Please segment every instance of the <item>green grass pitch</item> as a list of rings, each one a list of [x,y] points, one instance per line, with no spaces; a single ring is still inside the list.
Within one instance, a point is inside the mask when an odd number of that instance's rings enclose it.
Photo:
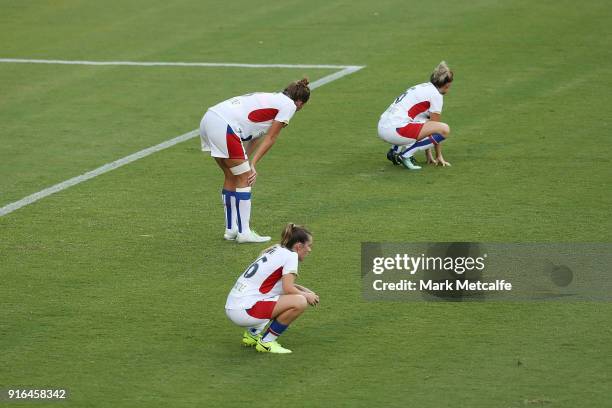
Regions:
[[[306,223],[314,233],[313,253],[301,267],[300,282],[320,293],[321,307],[306,312],[283,336],[283,343],[295,351],[291,356],[262,355],[240,347],[241,330],[227,320],[222,306],[235,279],[264,246],[239,246],[222,240],[221,174],[195,138],[0,217],[0,387],[67,387],[71,399],[56,406],[93,407],[236,407],[269,405],[295,407],[610,407],[612,314],[611,303],[415,303],[363,301],[360,290],[360,242],[368,241],[611,242],[610,154],[612,62],[611,7],[608,1],[588,0],[578,5],[568,1],[478,0],[470,2],[352,1],[213,2],[209,1],[0,1],[0,58],[365,65],[365,69],[315,90],[308,105],[299,113],[258,167],[259,177],[254,190],[253,226],[260,232],[278,236],[285,222]],[[208,105],[250,91],[274,91],[305,74],[314,80],[334,72],[328,69],[274,69],[34,65],[0,63],[0,206],[195,128]],[[441,116],[453,131],[443,150],[453,166],[410,173],[385,161],[386,145],[375,136],[378,116],[404,88],[427,80],[431,69],[445,58],[457,75]],[[20,402],[13,406],[43,406],[47,404]]]

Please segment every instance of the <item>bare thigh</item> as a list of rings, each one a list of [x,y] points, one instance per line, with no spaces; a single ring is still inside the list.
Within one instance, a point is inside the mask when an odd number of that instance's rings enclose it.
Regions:
[[[434,121],[426,121],[420,131],[417,140],[420,140],[435,133],[440,134],[446,138],[450,132],[450,128],[446,123]]]
[[[222,170],[224,174],[225,181],[224,182],[224,188],[234,190],[238,187],[240,188],[248,186],[248,176],[250,172],[243,173],[239,175],[235,175],[231,172],[231,168],[242,164],[248,160],[234,159],[222,158],[214,157],[217,164]]]

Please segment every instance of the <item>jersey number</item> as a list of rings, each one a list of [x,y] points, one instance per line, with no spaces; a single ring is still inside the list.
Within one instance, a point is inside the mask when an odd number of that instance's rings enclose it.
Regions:
[[[409,91],[413,91],[417,88],[416,87],[412,87],[407,91],[403,93],[399,96],[396,99],[394,103],[396,104],[402,101]]]
[[[260,263],[264,263],[267,262],[267,257],[263,256],[256,261],[247,268],[243,275],[244,278],[249,278],[253,276],[257,271],[260,265]]]

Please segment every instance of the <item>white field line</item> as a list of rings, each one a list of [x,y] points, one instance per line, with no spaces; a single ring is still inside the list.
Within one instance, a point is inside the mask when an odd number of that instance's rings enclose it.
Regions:
[[[0,58],[0,63],[18,63],[41,64],[87,65],[96,66],[170,66],[193,67],[227,67],[250,68],[300,68],[343,69],[352,67],[354,66],[319,64],[252,64],[230,63],[215,63],[193,62],[145,62],[123,61],[95,61],[63,60],[29,59]]]
[[[152,154],[193,138],[199,136],[199,129],[195,129],[184,134],[127,156],[42,190],[0,208],[0,216],[3,216],[48,196],[140,159]],[[363,66],[315,65],[264,64],[202,63],[160,62],[129,62],[125,61],[111,62],[81,61],[47,60],[0,59],[0,62],[9,63],[31,63],[54,64],[97,65],[119,65],[142,66],[182,66],[260,68],[319,68],[342,69],[317,80],[310,84],[310,89],[315,89],[364,68]]]

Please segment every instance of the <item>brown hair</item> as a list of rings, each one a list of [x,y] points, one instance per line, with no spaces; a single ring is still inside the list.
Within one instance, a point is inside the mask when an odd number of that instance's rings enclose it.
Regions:
[[[290,250],[296,243],[305,243],[311,240],[312,235],[305,227],[292,223],[287,224],[282,233],[280,245]]]
[[[430,79],[431,83],[438,88],[442,87],[448,83],[452,82],[454,76],[453,71],[451,71],[445,61],[441,61],[431,74]]]
[[[300,100],[304,103],[308,102],[310,96],[309,79],[305,77],[302,79],[291,83],[284,89],[282,93],[289,97],[294,101]]]

